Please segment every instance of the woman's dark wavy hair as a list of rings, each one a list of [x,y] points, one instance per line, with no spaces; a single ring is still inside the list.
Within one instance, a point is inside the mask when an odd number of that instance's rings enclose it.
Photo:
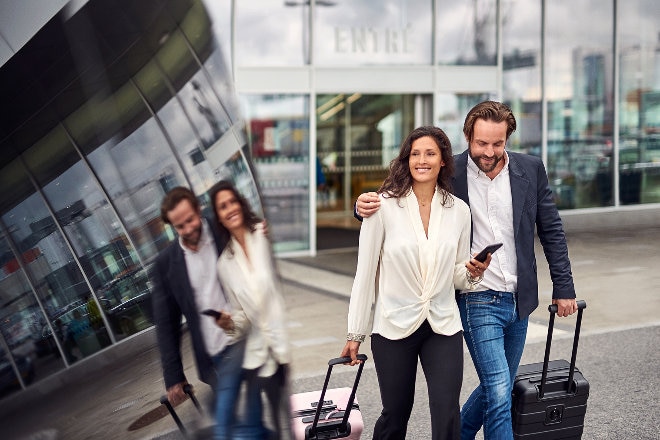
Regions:
[[[262,220],[252,211],[246,198],[242,196],[231,182],[224,180],[218,182],[210,188],[208,192],[210,199],[214,217],[217,225],[221,233],[225,234],[229,237],[230,236],[229,232],[222,224],[217,214],[216,197],[219,192],[224,190],[228,190],[232,192],[241,206],[244,222],[250,231],[254,232],[257,224],[259,224]]]
[[[422,126],[413,130],[402,143],[398,157],[392,160],[390,164],[389,174],[384,181],[377,192],[387,194],[398,199],[407,195],[412,187],[413,181],[409,166],[409,160],[413,142],[423,137],[431,137],[439,148],[444,165],[441,169],[437,179],[437,183],[441,190],[442,194],[442,201],[443,207],[451,197],[451,181],[454,171],[454,162],[451,145],[449,139],[443,130],[434,126]]]

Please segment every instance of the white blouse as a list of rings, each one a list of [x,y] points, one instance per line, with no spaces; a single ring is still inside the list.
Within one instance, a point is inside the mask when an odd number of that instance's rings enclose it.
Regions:
[[[233,238],[223,252],[217,263],[218,274],[229,300],[232,304],[232,317],[235,327],[233,335],[236,339],[247,337],[246,348],[243,367],[247,369],[254,369],[263,367],[258,374],[267,376],[273,373],[272,369],[276,366],[272,361],[281,364],[290,363],[291,359],[287,329],[285,301],[281,292],[280,282],[274,267],[269,240],[259,226],[255,232],[246,234],[246,246],[250,260],[246,256],[240,244]]]
[[[372,216],[363,220],[360,233],[357,269],[352,289],[348,317],[348,332],[360,335],[375,333],[392,340],[405,338],[415,332],[424,321],[428,320],[434,332],[446,335],[453,335],[462,329],[459,312],[455,298],[455,289],[470,290],[465,263],[469,259],[471,219],[469,207],[457,197],[450,197],[446,206],[442,206],[442,194],[438,188],[432,199],[427,239],[424,229],[416,197],[412,191],[401,199],[380,195],[380,209]]]

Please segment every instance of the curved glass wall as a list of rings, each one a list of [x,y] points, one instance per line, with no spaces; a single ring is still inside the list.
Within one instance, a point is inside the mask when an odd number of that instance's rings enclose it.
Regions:
[[[205,212],[210,208],[205,192],[219,179],[231,179],[261,214],[261,201],[246,152],[247,138],[224,55],[214,43],[211,23],[201,1],[172,1],[166,9],[159,2],[129,3],[106,10],[133,14],[131,23],[140,32],[128,32],[118,17],[111,23],[119,28],[116,34],[136,38],[125,51],[114,47],[110,54],[97,43],[106,23],[95,23],[102,0],[87,3],[59,28],[45,28],[46,36],[37,35],[28,45],[38,45],[41,40],[65,44],[63,28],[85,44],[61,47],[61,52],[74,51],[72,56],[56,66],[67,80],[38,92],[53,93],[49,101],[17,126],[3,120],[3,131],[12,134],[2,138],[3,166],[0,170],[0,190],[5,195],[0,202],[0,349],[0,398],[81,360],[152,325],[149,270],[154,257],[176,237],[174,231],[160,221],[160,203],[165,193],[176,185],[190,186],[198,194]],[[93,34],[86,34],[74,24],[89,20]],[[116,39],[105,41],[120,46],[127,41]],[[26,103],[42,96],[25,96]],[[80,60],[91,63],[78,70]],[[17,54],[15,59],[30,61]]]

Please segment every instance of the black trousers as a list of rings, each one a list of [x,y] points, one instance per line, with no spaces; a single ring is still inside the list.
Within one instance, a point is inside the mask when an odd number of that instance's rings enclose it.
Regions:
[[[408,422],[413,408],[418,357],[421,363],[426,379],[431,417],[432,434],[429,438],[436,440],[460,440],[460,412],[459,399],[463,376],[463,352],[462,331],[450,336],[435,334],[426,320],[410,337],[399,340],[391,340],[376,334],[371,335],[371,344],[383,408],[382,412],[376,423],[373,436],[373,440],[403,440],[406,436]]]
[[[270,414],[273,425],[273,430],[267,440],[288,440],[293,438],[291,427],[291,415],[289,381],[289,366],[280,364],[275,374],[269,377],[260,378],[260,384],[262,389],[266,395]]]

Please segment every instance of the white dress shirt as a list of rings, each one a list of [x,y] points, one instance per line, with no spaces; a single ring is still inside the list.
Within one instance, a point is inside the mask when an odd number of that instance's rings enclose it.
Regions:
[[[273,264],[270,243],[260,225],[254,233],[246,233],[245,239],[249,260],[239,243],[233,237],[217,262],[217,270],[233,309],[232,317],[235,327],[234,338],[247,337],[246,348],[243,367],[247,369],[261,368],[259,372],[260,376],[268,376],[273,374],[277,365],[290,363],[291,359],[287,329],[285,304],[278,275]]]
[[[392,340],[401,339],[411,335],[427,319],[435,333],[452,335],[463,329],[455,297],[455,289],[468,289],[466,262],[469,257],[470,229],[470,210],[464,202],[452,196],[446,206],[442,206],[442,195],[438,189],[432,199],[428,233],[428,239],[425,233],[416,197],[411,190],[407,196],[400,199],[380,195],[381,207],[375,214],[363,221],[360,233],[357,269],[352,289],[348,317],[348,332],[360,335],[375,333]],[[372,304],[375,300],[375,307],[372,314]]]
[[[197,251],[192,250],[183,245],[181,237],[178,242],[183,250],[189,279],[195,298],[195,302],[198,312],[206,309],[221,310],[232,310],[227,301],[215,269],[218,258],[217,249],[207,222],[203,218],[202,223],[202,231]],[[206,348],[209,355],[213,356],[221,352],[232,339],[219,327],[215,323],[213,318],[200,314],[200,325]]]
[[[517,260],[513,224],[513,211],[511,189],[509,174],[509,160],[505,150],[505,166],[492,181],[474,162],[468,155],[467,170],[468,194],[473,225],[473,234],[471,250],[472,255],[479,252],[487,245],[497,243],[503,243],[502,247],[492,254],[491,263],[486,271],[477,291],[489,289],[497,291],[512,292],[517,291]]]

